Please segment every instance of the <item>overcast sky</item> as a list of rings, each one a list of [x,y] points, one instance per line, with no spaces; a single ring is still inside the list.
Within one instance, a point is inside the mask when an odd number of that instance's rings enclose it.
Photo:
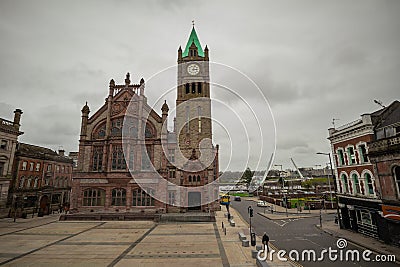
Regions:
[[[176,63],[178,46],[185,46],[194,18],[198,35],[203,48],[207,43],[210,50],[210,60],[231,66],[243,72],[258,85],[269,102],[275,119],[277,147],[274,164],[283,164],[283,168],[292,168],[291,156],[299,166],[325,165],[328,160],[314,153],[329,151],[328,128],[332,126],[332,118],[340,119],[336,125],[343,124],[359,118],[360,114],[372,112],[380,108],[372,100],[377,99],[388,105],[400,96],[400,1],[360,1],[297,1],[131,1],[0,1],[0,117],[12,120],[14,108],[23,109],[22,129],[25,133],[20,137],[20,141],[56,149],[61,146],[67,151],[77,151],[82,107],[88,101],[92,113],[102,105],[108,93],[108,84],[111,77],[119,84],[123,83],[126,72],[130,71],[132,83],[138,83],[142,77],[146,80],[157,72]],[[230,168],[235,171],[241,156],[236,154]],[[243,88],[240,94],[246,98],[251,98],[251,92]],[[156,101],[157,92],[147,92],[150,101]],[[224,144],[223,135],[216,134],[215,142]],[[221,146],[221,161],[228,157]],[[253,160],[249,164],[252,168],[257,163]],[[266,162],[270,156],[263,156]],[[252,107],[257,111],[261,107]]]

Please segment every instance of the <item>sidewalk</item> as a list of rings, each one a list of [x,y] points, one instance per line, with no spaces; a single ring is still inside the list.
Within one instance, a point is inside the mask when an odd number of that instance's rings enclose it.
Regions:
[[[216,212],[216,221],[225,252],[229,262],[229,265],[233,267],[238,266],[256,266],[256,259],[251,258],[251,251],[256,248],[251,246],[247,247],[243,247],[239,238],[238,233],[241,232],[245,234],[248,240],[250,240],[249,226],[231,206],[230,208],[230,212],[236,225],[234,227],[229,225],[227,218],[223,215],[227,212],[223,206],[222,211]],[[268,266],[275,266],[279,267],[288,266],[295,266],[289,262],[285,262],[279,261],[276,257],[275,253],[272,262],[268,258],[267,262]],[[256,239],[256,245],[262,245],[261,238],[257,236]],[[277,250],[274,246],[270,242],[270,248]],[[226,236],[222,226],[222,221],[226,230]]]
[[[376,252],[377,254],[394,255],[396,256],[396,263],[400,264],[400,248],[386,244],[376,239],[348,230],[344,229],[340,229],[339,226],[332,221],[324,222],[322,229],[318,226],[315,226],[327,233],[337,238],[343,238],[350,242],[355,244],[366,249]]]
[[[287,209],[287,213],[285,207],[278,206],[271,203],[267,204],[273,207],[273,212],[272,214],[270,208],[266,207],[264,211],[266,212],[258,212],[258,214],[267,218],[271,220],[280,220],[289,219],[304,218],[315,217],[319,216],[320,212],[320,210],[303,210],[300,212],[296,209],[295,208],[289,209]],[[334,214],[337,212],[336,209],[329,209],[325,210],[326,209],[322,210],[322,215],[327,214]],[[257,197],[247,197],[242,199],[245,199],[243,200],[254,201],[255,206],[259,200],[260,201]]]

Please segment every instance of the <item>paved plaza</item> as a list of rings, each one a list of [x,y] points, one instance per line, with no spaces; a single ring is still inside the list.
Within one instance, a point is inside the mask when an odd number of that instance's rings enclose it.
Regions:
[[[242,247],[238,237],[238,231],[247,232],[248,227],[233,210],[236,223],[235,227],[228,225],[223,211],[219,211],[216,216],[217,221],[213,223],[155,223],[151,221],[58,221],[59,215],[54,215],[24,219],[18,218],[16,222],[9,218],[0,220],[0,265],[7,266],[197,266],[255,266],[255,260],[251,256],[252,247]],[[277,261],[270,264],[277,266],[289,266]],[[226,234],[222,227],[222,221],[226,229]]]

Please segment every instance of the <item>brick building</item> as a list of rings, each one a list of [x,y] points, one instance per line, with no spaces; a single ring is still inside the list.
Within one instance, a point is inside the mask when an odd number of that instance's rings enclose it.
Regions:
[[[109,84],[109,93],[104,105],[89,117],[90,110],[87,104],[83,107],[77,169],[74,173],[71,204],[73,212],[129,213],[184,212],[191,210],[205,211],[219,209],[218,186],[214,181],[218,178],[218,146],[214,147],[212,143],[210,88],[209,89],[208,50],[207,45],[203,51],[194,28],[193,28],[184,51],[178,50],[177,105],[173,131],[168,131],[169,108],[166,102],[162,105],[161,116],[148,105],[145,93],[145,83],[143,78],[138,84],[131,84],[130,75],[126,74],[125,83],[118,85],[112,79]]]
[[[2,118],[0,118],[0,217],[8,216],[8,210],[6,206],[9,188],[10,184],[12,180],[12,170],[16,148],[18,140],[19,135],[23,134],[20,130],[20,120],[22,112],[19,108],[14,111],[14,120],[10,121]]]
[[[399,198],[396,187],[396,173],[399,162],[398,157],[398,148],[396,130],[399,125],[399,102],[395,101],[389,106],[369,114],[362,114],[361,118],[338,128],[329,128],[329,138],[336,167],[336,171],[339,205],[341,213],[342,227],[392,243],[394,239],[400,240],[399,218],[400,217]],[[391,240],[388,235],[394,235]]]
[[[19,143],[15,155],[13,170],[13,180],[9,192],[10,192],[8,201],[11,217],[15,211],[17,216],[22,216],[26,214],[38,213],[39,216],[49,214],[54,210],[58,210],[60,205],[62,206],[69,205],[72,179],[72,169],[73,163],[71,159],[65,156],[62,149],[58,153],[47,148],[23,143]]]
[[[375,127],[375,140],[368,143],[369,149],[368,155],[373,165],[376,176],[376,182],[382,202],[380,214],[384,217],[380,221],[378,228],[380,234],[379,237],[386,242],[391,244],[400,245],[400,101],[395,101],[386,108],[382,110],[380,115],[381,119],[378,120]]]
[[[374,139],[374,130],[373,117],[376,115],[372,114],[363,114],[360,119],[349,123],[338,128],[329,128],[329,138],[336,168],[337,195],[341,214],[342,227],[374,237],[378,238],[377,221],[379,220],[380,200],[377,193],[373,168],[368,156],[368,143]]]

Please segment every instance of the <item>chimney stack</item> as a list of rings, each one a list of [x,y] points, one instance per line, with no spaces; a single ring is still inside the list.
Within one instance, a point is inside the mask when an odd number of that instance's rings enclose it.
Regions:
[[[14,127],[18,130],[19,130],[20,124],[21,116],[23,113],[21,109],[16,109],[14,112],[15,116],[14,114]]]

